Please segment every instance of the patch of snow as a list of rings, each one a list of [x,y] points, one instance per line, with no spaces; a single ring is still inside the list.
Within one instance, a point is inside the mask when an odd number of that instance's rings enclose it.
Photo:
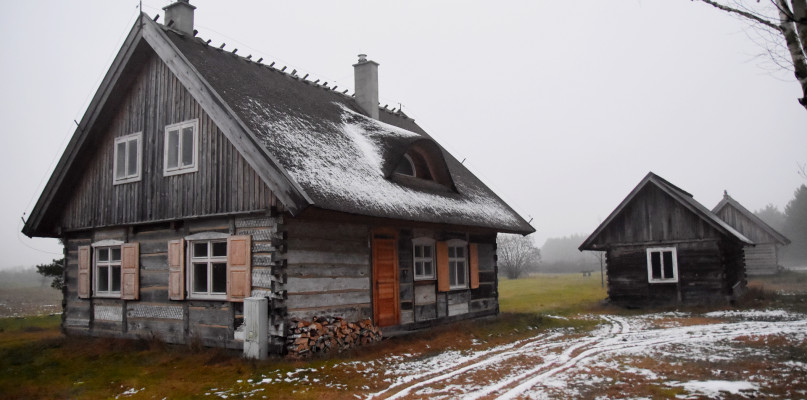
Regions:
[[[734,381],[712,380],[710,381],[691,381],[678,384],[670,383],[671,386],[681,386],[688,392],[694,394],[703,395],[709,397],[715,398],[719,396],[721,392],[726,392],[735,395],[741,394],[741,392],[756,392],[758,389],[758,385],[749,382],[741,381]]]
[[[718,311],[705,313],[704,316],[712,318],[732,318],[755,319],[761,319],[768,320],[772,319],[781,320],[796,320],[804,318],[804,315],[790,312],[783,310],[731,310],[727,311]]]

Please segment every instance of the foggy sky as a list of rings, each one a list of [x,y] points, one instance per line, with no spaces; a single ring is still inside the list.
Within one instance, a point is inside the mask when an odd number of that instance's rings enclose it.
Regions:
[[[724,190],[753,211],[771,203],[782,209],[803,180],[796,173],[797,163],[807,163],[807,113],[796,101],[800,89],[789,71],[771,71],[757,55],[763,51],[749,40],[747,24],[705,5],[685,0],[651,1],[487,1],[314,1],[276,2],[192,0],[199,36],[217,46],[226,41],[226,49],[277,63],[352,90],[352,65],[360,52],[379,63],[380,103],[398,106],[476,174],[537,228],[534,238],[539,246],[549,237],[591,232],[650,170],[686,190],[709,209],[719,201]],[[29,213],[83,113],[138,14],[137,1],[84,0],[75,2],[31,1],[8,3],[0,17],[0,78],[2,82],[0,113],[5,126],[0,156],[2,198],[0,240],[4,256],[0,268],[41,263],[60,257],[61,249],[55,240],[29,240],[20,233],[22,213]],[[169,1],[145,0],[143,10],[152,17]]]

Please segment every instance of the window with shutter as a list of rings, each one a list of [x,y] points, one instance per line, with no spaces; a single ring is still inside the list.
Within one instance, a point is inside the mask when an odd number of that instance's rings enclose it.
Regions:
[[[126,243],[121,246],[122,257],[121,264],[121,298],[125,300],[135,300],[139,299],[139,243]]]
[[[185,282],[184,278],[185,274],[184,261],[184,240],[182,239],[169,241],[168,246],[168,256],[169,278],[168,286],[169,288],[169,300],[184,300],[185,296]]]
[[[85,299],[90,298],[91,294],[90,286],[91,284],[90,276],[91,264],[91,246],[80,246],[78,249],[78,297]]]
[[[227,278],[228,282],[227,289],[227,297],[229,301],[240,302],[245,298],[251,296],[251,236],[235,236],[228,238],[227,245],[228,249],[227,266]]]
[[[121,275],[121,244],[109,245],[95,245],[93,257],[93,296],[100,297],[108,297],[121,298],[121,284],[122,280]]]

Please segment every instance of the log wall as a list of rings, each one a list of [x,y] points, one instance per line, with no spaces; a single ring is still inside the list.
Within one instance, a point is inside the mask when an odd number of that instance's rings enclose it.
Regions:
[[[72,198],[67,199],[59,223],[64,231],[79,229],[178,219],[186,217],[267,210],[279,202],[245,160],[161,60],[152,54],[140,72],[135,75],[125,95],[109,105],[110,122],[94,128],[94,142],[86,147],[86,154],[81,154],[83,172],[70,174],[79,177],[77,182],[73,182]],[[165,126],[198,118],[199,128],[198,171],[165,177],[163,171]],[[114,139],[142,131],[142,150],[141,181],[113,186]]]
[[[741,246],[733,242],[723,241],[697,241],[693,242],[676,243],[679,281],[675,283],[648,283],[646,246],[622,246],[611,249],[606,253],[607,261],[608,293],[611,301],[628,306],[639,307],[678,303],[689,304],[706,304],[726,301],[733,296],[732,287],[739,282],[744,289],[745,279]],[[664,247],[663,243],[651,247]]]

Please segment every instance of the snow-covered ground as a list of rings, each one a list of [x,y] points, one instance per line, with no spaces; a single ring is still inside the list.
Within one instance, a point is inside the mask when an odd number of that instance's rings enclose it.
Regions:
[[[475,341],[472,349],[455,349],[417,354],[397,354],[375,360],[328,363],[317,368],[302,368],[292,372],[268,372],[259,379],[240,381],[231,388],[211,390],[204,395],[223,398],[270,398],[273,385],[290,385],[299,395],[316,385],[333,389],[335,397],[367,399],[567,399],[571,398],[614,399],[677,398],[681,399],[724,398],[807,398],[807,315],[781,310],[752,310],[748,311],[724,311],[705,313],[671,312],[629,316],[603,315],[582,315],[567,317],[598,322],[597,328],[585,332],[572,329],[536,330],[534,336],[500,346],[486,347],[483,342]],[[352,383],[345,384],[346,375]]]

